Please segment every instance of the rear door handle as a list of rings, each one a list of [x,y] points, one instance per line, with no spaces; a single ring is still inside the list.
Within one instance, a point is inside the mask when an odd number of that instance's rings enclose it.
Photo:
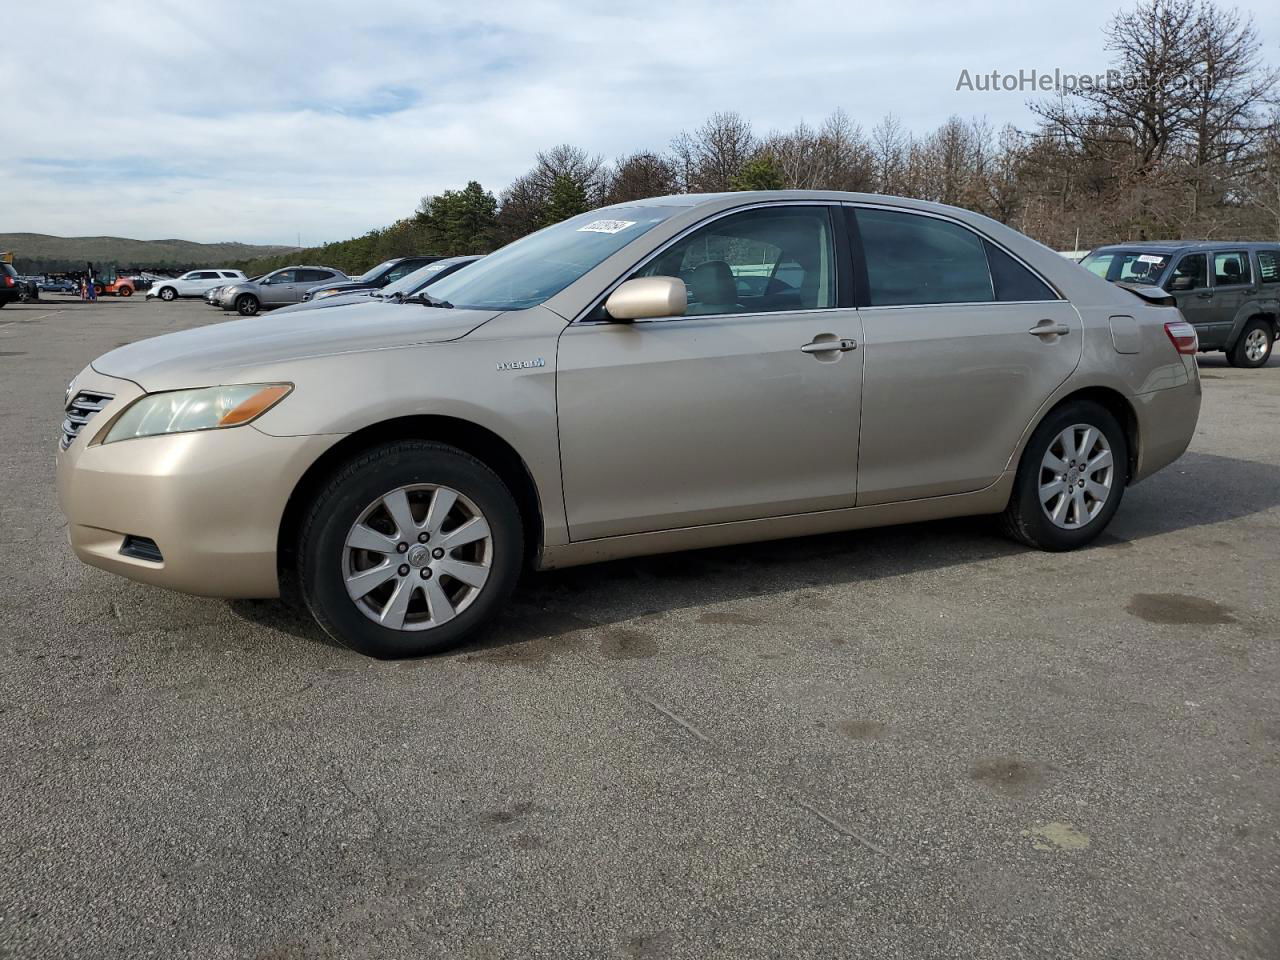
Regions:
[[[1042,337],[1049,336],[1061,336],[1069,334],[1071,329],[1067,324],[1053,321],[1047,319],[1042,321],[1028,331],[1030,334]]]

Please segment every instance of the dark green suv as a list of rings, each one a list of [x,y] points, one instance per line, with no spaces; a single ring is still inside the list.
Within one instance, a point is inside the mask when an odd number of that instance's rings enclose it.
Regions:
[[[1157,286],[1173,296],[1185,319],[1195,327],[1201,351],[1224,351],[1232,366],[1259,367],[1267,363],[1275,340],[1280,334],[1280,245],[1242,242],[1181,242],[1117,244],[1095,248],[1081,261],[1081,265],[1109,281]]]

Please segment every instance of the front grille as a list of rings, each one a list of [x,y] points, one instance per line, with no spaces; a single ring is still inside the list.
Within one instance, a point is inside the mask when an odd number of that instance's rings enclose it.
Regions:
[[[79,391],[66,407],[65,416],[61,429],[62,433],[60,444],[61,450],[66,450],[75,439],[86,424],[113,399],[114,395],[93,391]]]

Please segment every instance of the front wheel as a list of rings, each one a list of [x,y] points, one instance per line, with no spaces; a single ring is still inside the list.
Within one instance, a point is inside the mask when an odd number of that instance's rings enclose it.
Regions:
[[[165,287],[160,291],[159,295],[162,300],[166,302],[170,302],[176,299],[176,290],[170,287]]]
[[[1273,346],[1273,332],[1269,323],[1261,319],[1254,319],[1247,322],[1236,343],[1227,353],[1228,361],[1232,366],[1246,368],[1257,368],[1266,364],[1270,357]]]
[[[1128,455],[1127,439],[1118,421],[1107,409],[1090,401],[1071,401],[1051,412],[1033,434],[1020,461],[1010,502],[1001,518],[1006,533],[1027,545],[1049,551],[1071,550],[1088,544],[1104,530],[1118,508],[1127,479]]]
[[[252,295],[247,294],[239,296],[236,301],[236,310],[241,316],[250,317],[255,315],[259,312],[260,304],[257,298]]]
[[[133,293],[133,288],[126,286],[118,288],[118,296],[125,298],[131,297]]]
[[[381,658],[417,656],[444,651],[463,643],[500,611],[518,580],[523,554],[523,530],[516,502],[502,480],[484,464],[456,448],[428,441],[404,441],[372,449],[343,466],[318,494],[304,519],[297,546],[298,582],[304,602],[320,626],[339,642],[359,652]]]

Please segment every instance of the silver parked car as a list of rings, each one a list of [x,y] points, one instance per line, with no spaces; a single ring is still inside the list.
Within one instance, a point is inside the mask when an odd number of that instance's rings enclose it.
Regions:
[[[501,610],[524,565],[549,568],[644,554],[973,514],[998,514],[1007,533],[1032,546],[1059,551],[1088,544],[1108,525],[1126,489],[1178,458],[1193,435],[1201,401],[1195,334],[1162,290],[1116,287],[997,222],[964,210],[912,200],[830,192],[789,191],[657,198],[596,210],[525,237],[399,304],[373,303],[184,331],[118,348],[94,361],[69,384],[57,468],[58,494],[74,550],[87,563],[148,583],[215,597],[269,597],[296,592],[319,623],[342,643],[375,656],[419,655],[459,644]]]
[[[255,281],[245,281],[224,286],[219,290],[218,303],[225,310],[234,310],[244,317],[254,316],[261,310],[301,302],[307,290],[321,283],[348,280],[344,273],[333,268],[310,266],[291,266],[267,273]]]

